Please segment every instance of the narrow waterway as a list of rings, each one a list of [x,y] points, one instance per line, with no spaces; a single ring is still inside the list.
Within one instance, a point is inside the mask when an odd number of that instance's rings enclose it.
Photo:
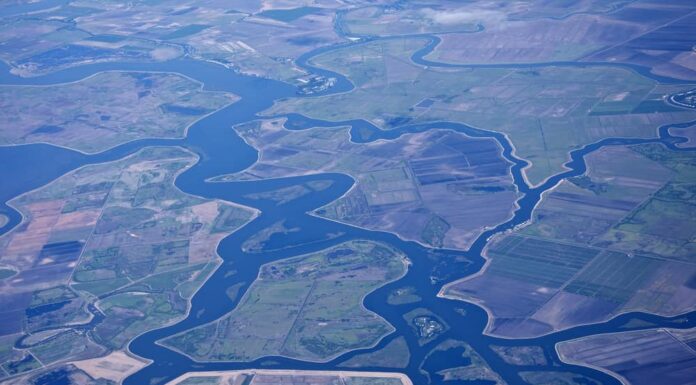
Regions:
[[[317,121],[297,115],[288,115],[287,128],[299,130],[315,126],[349,125],[363,135],[353,135],[354,140],[367,141],[396,138],[400,135],[432,129],[452,129],[476,137],[490,137],[501,143],[504,157],[512,162],[511,170],[516,186],[523,195],[518,202],[519,208],[511,220],[481,235],[467,252],[429,249],[414,242],[406,242],[389,233],[365,230],[318,218],[307,213],[336,199],[350,189],[354,179],[344,174],[325,174],[251,182],[208,183],[206,179],[243,170],[255,162],[257,153],[235,133],[231,126],[259,118],[257,114],[271,106],[274,100],[286,97],[296,97],[294,87],[281,82],[241,75],[214,64],[189,60],[178,60],[162,63],[105,63],[77,67],[35,78],[19,78],[11,75],[6,67],[0,68],[0,84],[47,85],[79,80],[102,71],[152,71],[180,73],[201,82],[206,89],[232,92],[242,97],[239,101],[200,120],[191,127],[186,138],[169,140],[149,139],[134,141],[98,154],[89,155],[45,144],[0,147],[1,179],[0,201],[5,202],[27,191],[37,188],[78,167],[119,159],[148,146],[181,146],[199,154],[200,161],[177,178],[176,185],[184,192],[210,198],[217,198],[258,208],[263,214],[221,242],[218,251],[224,262],[193,298],[189,316],[176,324],[148,332],[133,340],[128,349],[134,354],[152,360],[152,364],[127,379],[126,385],[162,384],[188,371],[258,368],[309,369],[336,370],[341,362],[357,354],[378,350],[400,335],[405,338],[411,352],[411,361],[403,371],[417,384],[440,381],[436,374],[421,371],[420,367],[433,347],[446,339],[462,340],[472,345],[509,384],[522,384],[518,372],[529,368],[507,365],[490,349],[490,345],[540,345],[557,366],[553,369],[580,373],[606,384],[620,384],[614,378],[592,369],[562,364],[554,354],[555,342],[587,335],[624,330],[623,326],[632,319],[642,319],[663,327],[693,327],[696,323],[696,314],[672,318],[636,313],[623,315],[605,323],[579,327],[530,340],[505,340],[482,335],[488,319],[486,314],[479,306],[436,297],[442,284],[477,272],[483,265],[482,251],[491,236],[510,229],[528,220],[542,193],[564,178],[580,175],[585,172],[584,156],[604,146],[659,142],[676,151],[691,151],[674,147],[684,139],[672,137],[664,126],[658,139],[607,139],[572,152],[567,171],[534,188],[527,185],[522,177],[522,169],[527,163],[513,155],[512,147],[504,135],[451,122],[438,122],[406,126],[384,132],[364,121],[332,122]],[[364,306],[384,317],[397,329],[373,348],[354,351],[327,363],[306,362],[280,357],[268,357],[252,362],[197,363],[180,354],[158,345],[158,340],[217,319],[233,309],[264,263],[320,250],[351,239],[367,239],[386,243],[405,252],[414,263],[404,277],[375,291],[366,297]],[[417,307],[426,307],[448,325],[449,329],[429,344],[421,347],[402,315]],[[271,240],[260,253],[245,253],[241,246],[248,238],[282,219],[298,230]],[[254,198],[252,194],[319,181],[328,181],[323,189],[315,190],[288,202]],[[353,86],[344,76],[308,66],[308,58],[338,47],[320,48],[297,61],[308,70],[337,78],[339,83],[326,93],[349,91]],[[414,286],[422,301],[397,307],[386,302],[389,291],[402,286]],[[7,232],[21,221],[21,216],[5,204],[1,209],[11,220],[0,232]],[[228,287],[240,283],[244,285],[237,298],[229,298],[225,293]],[[424,61],[425,51],[414,54],[414,61],[427,65],[440,65]],[[456,366],[461,356],[437,357]],[[360,370],[394,371],[394,369],[374,367]],[[430,280],[434,273],[440,281],[435,284]],[[429,50],[438,43],[433,35]],[[427,362],[425,368],[437,368]],[[674,126],[689,126],[692,122]]]

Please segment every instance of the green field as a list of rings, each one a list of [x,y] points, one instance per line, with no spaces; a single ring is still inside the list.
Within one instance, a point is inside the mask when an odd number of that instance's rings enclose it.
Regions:
[[[146,138],[172,138],[183,137],[188,126],[201,117],[236,100],[235,95],[219,92],[203,91],[200,84],[188,78],[174,74],[152,73],[104,72],[74,83],[49,86],[0,86],[0,107],[5,113],[0,116],[0,145],[46,142],[90,153],[99,152],[129,141]]]
[[[544,366],[548,363],[545,356],[543,348],[539,346],[501,346],[491,345],[491,349],[497,353],[505,362],[512,365],[531,366]]]
[[[356,368],[365,367],[403,368],[407,367],[410,359],[410,352],[406,341],[404,337],[400,337],[393,340],[380,350],[372,353],[359,354],[340,364],[340,366]]]
[[[420,33],[463,32],[473,32],[479,29],[478,25],[484,18],[473,15],[453,23],[447,16],[458,9],[442,9],[442,5],[436,9],[419,4],[391,8],[376,6],[362,7],[346,13],[341,20],[341,26],[346,32],[356,35],[382,36],[409,35]]]
[[[627,70],[610,67],[592,67],[578,68],[549,66],[532,69],[481,68],[461,69],[442,69],[418,66],[409,61],[410,54],[427,43],[425,39],[411,38],[369,42],[333,51],[314,58],[313,63],[344,74],[357,85],[355,91],[319,98],[289,99],[278,103],[266,113],[271,114],[293,112],[315,118],[335,121],[365,119],[386,130],[406,124],[443,120],[454,121],[507,134],[517,150],[517,154],[533,163],[525,172],[530,181],[535,184],[560,171],[569,151],[607,137],[654,137],[658,126],[669,122],[694,120],[696,111],[633,112],[645,98],[652,98],[651,92],[657,85],[654,81]],[[426,98],[434,103],[426,108],[413,108]]]
[[[564,288],[565,291],[589,297],[601,298],[623,304],[627,301],[650,280],[661,263],[657,260],[638,256],[628,257],[625,253],[605,252],[596,257],[593,261]]]
[[[532,336],[591,322],[600,322],[623,312],[640,311],[674,316],[689,311],[695,304],[686,293],[693,292],[692,283],[696,268],[692,263],[696,242],[696,186],[693,182],[696,172],[696,158],[692,152],[674,152],[657,143],[633,146],[605,147],[587,156],[588,171],[585,175],[564,181],[544,195],[543,200],[535,209],[532,222],[496,239],[485,252],[492,261],[482,276],[450,285],[450,292],[455,296],[483,302],[495,316],[490,330],[506,336]]]
[[[449,326],[435,314],[426,308],[417,308],[402,315],[404,319],[407,322],[418,339],[419,345],[424,345],[432,341],[445,331],[449,329]]]
[[[405,273],[405,256],[390,248],[369,241],[351,241],[314,254],[274,262],[263,266],[258,278],[248,290],[237,307],[227,316],[215,322],[169,338],[163,341],[168,346],[183,352],[197,360],[211,361],[250,360],[269,355],[282,355],[305,360],[324,361],[350,350],[370,346],[392,330],[391,326],[375,314],[362,308],[362,299],[366,294]]]
[[[492,262],[488,270],[491,274],[504,276],[518,280],[526,281],[544,286],[558,288],[573,276],[598,254],[597,250],[576,246],[571,246],[542,240],[512,236],[506,238],[488,250],[488,255],[492,258]]]
[[[461,352],[461,357],[463,362],[462,366],[453,367],[440,370],[438,373],[442,378],[444,382],[451,381],[455,383],[460,382],[464,383],[469,382],[483,382],[498,385],[505,385],[506,383],[489,365],[473,347],[466,342],[448,339],[438,345],[427,354],[423,365],[428,365],[428,361],[434,359],[433,356],[441,352],[454,350]]]
[[[393,290],[388,296],[387,301],[390,305],[397,305],[408,304],[418,302],[422,299],[417,293],[415,287],[404,287]]]
[[[105,349],[95,344],[86,336],[73,331],[67,331],[34,346],[29,350],[33,356],[45,365],[69,359],[77,360],[82,359],[91,358],[104,353]]]
[[[41,365],[32,354],[26,354],[20,358],[16,360],[7,361],[2,364],[2,367],[6,373],[12,375],[32,370],[41,367]]]
[[[493,227],[509,218],[518,195],[508,171],[511,164],[502,157],[499,145],[494,140],[472,138],[450,130],[435,130],[405,135],[391,141],[380,141],[368,144],[356,144],[350,140],[352,133],[345,127],[329,128],[317,127],[304,130],[290,130],[283,127],[284,119],[266,119],[239,125],[234,128],[248,143],[259,150],[260,158],[256,164],[237,174],[221,176],[216,180],[254,180],[324,172],[339,172],[348,174],[356,180],[356,186],[341,198],[315,211],[320,216],[368,229],[393,232],[403,238],[436,247],[466,249],[486,227]],[[278,192],[254,194],[249,197],[268,199],[283,203],[306,192],[311,187],[295,186]],[[268,235],[292,230],[283,228],[281,223],[256,235],[244,246],[249,250],[255,250]]]
[[[31,332],[35,344],[29,350],[19,349],[18,355],[28,351],[46,365],[57,361],[93,358],[109,349],[122,349],[137,335],[186,315],[189,300],[220,262],[216,250],[218,241],[248,221],[254,213],[249,209],[231,204],[187,195],[176,188],[173,183],[176,176],[197,159],[193,154],[178,148],[158,148],[146,149],[116,162],[87,166],[65,175],[45,186],[15,199],[11,203],[25,215],[27,225],[17,227],[5,235],[0,248],[4,264],[35,278],[29,282],[17,282],[7,288],[6,295],[26,298],[25,308],[18,308],[7,321],[18,325],[14,339]],[[70,329],[70,324],[82,324],[89,321],[88,304],[96,304],[106,317],[87,337]],[[5,365],[22,368],[28,365],[17,361],[16,354],[0,359]],[[58,328],[57,336],[33,333],[48,328]],[[36,255],[35,261],[26,259],[26,255]]]

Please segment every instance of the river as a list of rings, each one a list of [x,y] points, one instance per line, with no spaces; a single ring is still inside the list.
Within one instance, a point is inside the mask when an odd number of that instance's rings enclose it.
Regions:
[[[684,139],[672,137],[665,126],[661,128],[659,137],[654,139],[607,139],[572,152],[567,171],[552,177],[537,187],[529,187],[522,177],[522,169],[527,163],[513,155],[512,147],[504,135],[452,122],[438,122],[406,126],[385,132],[364,121],[330,122],[313,120],[297,115],[289,115],[286,125],[291,129],[303,129],[314,126],[349,125],[369,135],[353,136],[361,141],[392,139],[404,134],[437,128],[453,129],[471,136],[494,138],[502,145],[504,157],[513,163],[511,170],[516,186],[523,195],[518,202],[519,208],[512,219],[482,234],[467,252],[429,249],[414,242],[404,241],[389,233],[360,229],[306,214],[338,198],[351,188],[354,179],[344,174],[324,174],[251,182],[205,182],[210,178],[243,170],[256,161],[257,152],[240,138],[231,126],[255,119],[277,99],[296,96],[294,87],[282,82],[238,74],[216,64],[191,60],[175,60],[161,63],[105,63],[80,66],[33,78],[21,78],[11,75],[7,66],[0,67],[0,83],[19,85],[49,85],[79,80],[102,71],[151,71],[179,73],[201,82],[205,89],[231,92],[242,97],[239,101],[196,122],[183,139],[147,139],[130,142],[100,153],[91,155],[45,144],[0,147],[1,177],[0,201],[5,202],[23,193],[39,187],[80,166],[120,159],[147,146],[181,146],[198,154],[201,160],[177,178],[176,186],[187,193],[243,204],[261,210],[260,216],[222,241],[217,249],[224,262],[192,299],[189,315],[175,324],[144,333],[130,342],[129,351],[153,362],[125,380],[125,385],[162,384],[186,372],[253,368],[326,370],[341,369],[337,364],[357,354],[378,350],[398,336],[404,336],[412,353],[408,368],[398,371],[406,374],[417,384],[426,384],[429,378],[420,370],[420,365],[434,346],[447,339],[466,340],[509,384],[523,384],[518,372],[531,368],[508,365],[490,349],[490,345],[539,345],[556,366],[533,370],[561,370],[582,374],[606,384],[620,384],[615,378],[593,369],[564,364],[556,356],[554,347],[557,342],[577,337],[622,330],[629,320],[642,319],[663,327],[696,327],[696,313],[670,318],[638,313],[625,314],[603,323],[578,327],[534,339],[510,340],[483,335],[488,318],[484,310],[472,304],[437,297],[441,284],[476,273],[484,264],[481,252],[492,235],[511,229],[528,220],[542,193],[564,178],[580,175],[585,171],[584,156],[604,146],[654,142],[662,142],[675,151],[689,151],[674,146]],[[323,249],[351,239],[367,239],[386,243],[406,253],[413,263],[404,277],[373,292],[365,298],[365,307],[385,317],[397,330],[372,348],[353,351],[326,363],[312,363],[280,357],[266,357],[253,362],[198,363],[157,344],[158,340],[217,319],[231,311],[257,275],[261,264]],[[434,341],[422,347],[402,315],[418,306],[429,309],[451,327]],[[299,230],[271,240],[260,253],[245,253],[241,246],[245,239],[283,219]],[[328,181],[323,190],[313,191],[288,202],[251,198],[248,194],[274,190],[319,180]],[[322,48],[303,56],[297,63],[309,71],[338,78],[337,84],[325,93],[345,92],[352,88],[350,81],[339,74],[311,67],[307,62],[309,58],[340,46]],[[390,290],[411,285],[422,299],[419,303],[396,306],[389,305],[386,300]],[[3,234],[21,222],[21,215],[4,203],[0,210],[11,220],[0,230]],[[454,350],[438,355],[437,360],[455,366],[464,360]],[[225,295],[226,288],[240,283],[244,284],[235,299]],[[421,50],[412,57],[421,64],[440,65],[422,59],[429,51]],[[430,277],[436,270],[441,281],[433,285]],[[369,367],[359,370],[396,371],[388,368]],[[427,49],[432,50],[437,41],[434,35]],[[437,375],[429,373],[433,383],[440,382]],[[542,64],[510,66],[513,67],[537,66]],[[426,368],[437,368],[428,361]],[[673,126],[689,126],[692,122]],[[641,73],[651,76],[644,68]]]

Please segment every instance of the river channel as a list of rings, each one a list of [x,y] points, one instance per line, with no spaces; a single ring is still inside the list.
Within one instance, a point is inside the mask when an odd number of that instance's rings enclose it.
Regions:
[[[257,151],[238,136],[231,126],[259,118],[257,114],[271,106],[275,100],[297,96],[295,87],[282,82],[239,74],[216,64],[186,59],[159,63],[107,63],[84,65],[33,78],[21,78],[10,74],[8,66],[0,65],[0,84],[25,85],[48,85],[76,81],[103,71],[150,71],[179,73],[201,82],[205,89],[230,92],[242,97],[239,101],[196,122],[183,139],[148,139],[133,141],[93,155],[45,144],[0,147],[0,203],[47,183],[78,167],[120,159],[148,146],[180,146],[197,153],[201,160],[177,178],[176,186],[186,193],[225,200],[257,208],[262,212],[257,218],[222,241],[217,249],[224,262],[192,299],[189,315],[180,322],[142,334],[130,343],[129,351],[153,362],[125,380],[125,385],[162,384],[188,371],[234,370],[252,368],[314,370],[347,370],[340,363],[357,354],[379,350],[395,338],[404,336],[412,353],[408,367],[397,371],[407,374],[416,384],[439,383],[442,379],[434,373],[439,367],[454,367],[464,364],[460,354],[438,354],[436,366],[426,358],[433,347],[448,339],[467,341],[509,384],[523,384],[518,372],[528,370],[556,370],[579,373],[605,384],[619,385],[619,381],[605,373],[588,368],[564,364],[556,356],[554,347],[557,342],[594,334],[628,330],[625,324],[638,318],[662,327],[696,327],[696,312],[671,318],[639,313],[624,314],[607,322],[579,327],[528,340],[509,340],[483,335],[488,320],[486,312],[477,305],[436,297],[443,284],[478,272],[484,263],[481,253],[490,237],[528,221],[542,194],[565,178],[585,173],[584,156],[604,146],[659,142],[676,151],[689,151],[674,146],[685,139],[670,136],[667,127],[661,127],[658,139],[607,139],[572,152],[567,171],[552,177],[539,186],[531,188],[521,176],[525,161],[515,157],[512,147],[504,135],[451,122],[438,122],[406,126],[388,131],[381,130],[364,121],[328,122],[309,119],[299,115],[289,115],[286,127],[297,130],[317,126],[349,125],[363,133],[356,141],[389,140],[407,133],[436,129],[453,129],[471,136],[493,138],[502,145],[504,157],[512,162],[511,173],[520,192],[519,207],[512,219],[482,234],[468,251],[430,249],[413,242],[404,241],[390,233],[366,230],[319,218],[308,213],[338,198],[351,188],[354,179],[344,174],[323,174],[248,182],[207,182],[211,177],[238,172],[252,165],[257,160]],[[158,340],[215,320],[231,311],[257,275],[261,265],[272,261],[321,250],[351,239],[366,239],[386,243],[406,253],[413,263],[404,277],[373,292],[365,298],[365,306],[385,318],[397,329],[373,348],[352,351],[327,363],[304,362],[283,357],[267,357],[251,362],[228,362],[200,363],[157,344]],[[491,345],[540,345],[555,367],[534,368],[508,365],[490,349]],[[402,315],[418,307],[428,308],[450,327],[426,346],[421,346]],[[262,252],[245,253],[241,246],[248,238],[282,220],[298,231],[271,238]],[[308,193],[288,202],[256,198],[252,194],[305,184],[314,181],[326,181]],[[349,80],[339,74],[317,69],[307,64],[308,58],[341,46],[315,50],[297,62],[307,70],[338,78],[337,84],[325,93],[346,92],[353,88]],[[388,292],[403,286],[413,286],[422,300],[416,303],[396,306],[387,304]],[[20,214],[3,202],[0,211],[11,219],[0,231],[5,233],[22,221]],[[236,298],[228,298],[226,288],[241,283],[242,288]],[[422,59],[428,52],[420,51],[413,58],[418,64],[439,65]],[[359,370],[396,371],[388,368],[367,367]],[[660,77],[658,81],[678,83],[682,81]],[[427,49],[432,50],[437,41],[435,36]],[[648,70],[631,67],[650,77]],[[575,65],[571,63],[556,63],[552,65]],[[689,126],[692,122],[673,126]]]

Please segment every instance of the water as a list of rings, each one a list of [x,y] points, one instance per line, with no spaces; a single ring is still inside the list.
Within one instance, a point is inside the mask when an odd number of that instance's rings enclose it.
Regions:
[[[521,169],[528,163],[514,156],[511,145],[502,134],[473,128],[459,123],[441,122],[405,126],[389,131],[382,131],[365,121],[323,122],[292,114],[288,116],[287,128],[299,130],[314,126],[350,125],[354,141],[361,143],[382,139],[393,139],[406,133],[426,131],[435,127],[456,130],[475,137],[492,137],[502,145],[504,157],[512,162],[511,172],[517,187],[523,195],[513,219],[485,233],[475,241],[468,252],[428,249],[414,242],[406,242],[389,233],[359,229],[305,214],[332,201],[350,189],[354,182],[351,177],[341,174],[325,174],[260,181],[213,183],[204,182],[209,178],[242,170],[256,162],[257,152],[240,138],[230,126],[258,118],[257,113],[271,106],[274,100],[296,96],[294,87],[281,82],[237,74],[215,64],[185,60],[177,60],[163,63],[103,63],[77,67],[35,78],[26,79],[14,77],[4,68],[0,68],[0,82],[7,84],[53,84],[78,80],[101,71],[112,70],[177,72],[202,82],[206,89],[232,92],[240,96],[241,100],[197,122],[183,139],[149,139],[134,141],[97,154],[87,154],[44,144],[0,147],[1,180],[0,201],[4,202],[22,193],[41,186],[80,166],[119,159],[147,146],[182,146],[198,154],[200,161],[177,178],[176,186],[186,193],[236,202],[262,210],[261,216],[220,242],[218,252],[225,261],[192,299],[190,315],[176,324],[148,332],[134,339],[128,347],[132,352],[153,362],[127,379],[125,385],[162,384],[188,371],[224,370],[256,368],[343,370],[338,364],[355,355],[378,350],[400,335],[404,336],[411,351],[411,361],[403,371],[417,384],[427,383],[427,377],[418,368],[433,347],[448,339],[467,341],[509,384],[523,383],[517,372],[523,368],[507,365],[490,349],[489,345],[540,345],[559,369],[580,373],[606,384],[619,384],[614,378],[593,369],[562,364],[554,353],[555,342],[594,334],[625,330],[624,325],[632,319],[641,319],[663,327],[693,327],[696,323],[696,314],[670,318],[637,313],[626,314],[604,323],[578,327],[538,338],[523,340],[506,340],[482,335],[488,319],[486,313],[476,305],[436,297],[442,284],[477,272],[484,265],[481,252],[490,236],[512,228],[529,219],[542,193],[564,178],[581,175],[585,170],[584,156],[604,146],[654,142],[662,142],[674,150],[682,139],[671,137],[666,126],[661,128],[659,139],[607,139],[572,152],[567,171],[551,178],[539,187],[531,188],[524,181]],[[404,277],[373,292],[365,298],[365,307],[378,313],[398,330],[386,337],[375,347],[351,352],[327,363],[304,362],[283,357],[267,357],[251,362],[197,363],[180,354],[156,344],[158,340],[214,320],[228,313],[255,278],[261,264],[323,249],[351,239],[366,239],[387,243],[405,252],[414,263]],[[418,306],[429,309],[451,327],[422,348],[402,315]],[[290,220],[299,231],[270,239],[259,254],[243,252],[241,246],[249,237],[281,220]],[[324,180],[323,189],[315,190],[288,202],[254,198],[251,194],[315,182]],[[345,92],[353,86],[345,77],[329,71],[314,69],[306,63],[313,56],[341,46],[320,48],[297,61],[310,71],[337,78],[337,86],[326,92]],[[390,290],[411,285],[422,300],[416,303],[396,306],[389,305],[386,300]],[[0,232],[4,233],[19,223],[22,216],[5,204],[1,209],[11,220]],[[242,288],[236,298],[229,298],[224,294],[227,288],[242,282]],[[102,315],[80,328],[86,329],[103,320]],[[414,60],[419,61],[428,52],[420,51],[414,55]],[[395,371],[387,368],[368,367],[360,370]],[[441,281],[433,285],[430,280],[433,272]],[[457,358],[448,354],[447,362],[457,363]],[[437,368],[428,360],[425,368]],[[439,382],[437,375],[430,377],[435,382]]]

